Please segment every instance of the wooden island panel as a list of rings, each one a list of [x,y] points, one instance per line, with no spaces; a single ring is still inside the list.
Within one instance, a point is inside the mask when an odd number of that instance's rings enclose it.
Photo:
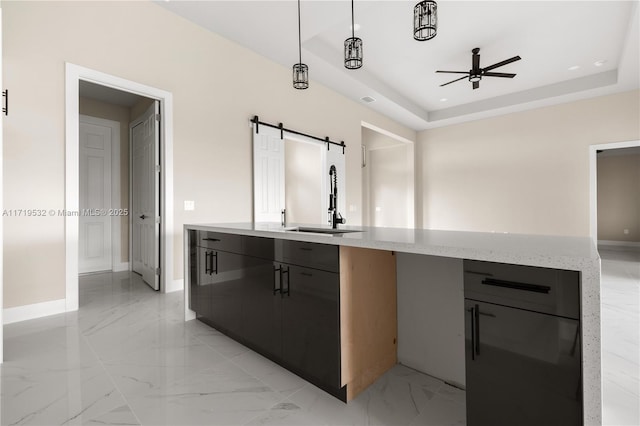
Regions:
[[[390,251],[340,246],[340,279],[341,355],[341,385],[347,385],[347,401],[351,400],[397,363],[397,313],[396,278],[396,255]]]

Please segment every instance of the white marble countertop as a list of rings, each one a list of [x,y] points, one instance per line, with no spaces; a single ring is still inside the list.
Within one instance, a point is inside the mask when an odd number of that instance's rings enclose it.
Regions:
[[[284,227],[275,223],[219,223],[217,224],[186,224],[185,229],[202,230],[330,244],[457,258],[480,260],[572,270],[582,270],[599,265],[599,256],[592,238],[492,233],[392,228],[340,226],[339,229],[363,231],[334,235],[328,235],[287,231],[287,229],[299,226],[309,226],[329,229],[328,226],[293,224]]]

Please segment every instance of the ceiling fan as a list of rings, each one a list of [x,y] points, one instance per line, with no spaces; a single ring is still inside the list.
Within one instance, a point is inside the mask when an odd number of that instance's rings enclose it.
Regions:
[[[520,56],[516,56],[497,63],[484,68],[480,68],[480,56],[479,54],[480,48],[474,48],[472,51],[472,69],[468,71],[443,71],[439,70],[435,73],[442,73],[465,74],[465,76],[443,84],[439,86],[441,87],[467,78],[471,83],[472,81],[473,89],[478,89],[480,80],[484,77],[494,77],[513,78],[517,74],[507,73],[489,72],[494,69],[522,59]]]

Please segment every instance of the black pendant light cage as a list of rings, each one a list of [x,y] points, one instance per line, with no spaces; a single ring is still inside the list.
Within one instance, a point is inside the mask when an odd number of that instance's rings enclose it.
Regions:
[[[423,41],[429,40],[435,37],[437,33],[437,5],[435,1],[426,0],[418,3],[414,8],[414,40]]]
[[[296,89],[306,89],[309,87],[308,72],[308,66],[303,63],[298,63],[293,65],[293,87]]]
[[[302,62],[301,57],[301,30],[300,7],[300,0],[297,1],[298,8],[298,29],[299,51],[299,62],[293,65],[293,87],[296,89],[307,89],[309,86],[309,79],[308,66]]]
[[[344,56],[345,54],[344,66],[348,69],[357,69],[362,67],[363,61],[363,43],[361,39],[356,37],[350,37],[345,40],[344,47]]]
[[[362,67],[363,61],[363,41],[359,38],[355,37],[354,10],[354,0],[351,0],[351,12],[352,22],[351,26],[352,32],[352,36],[344,41],[344,66],[348,69],[358,69]]]

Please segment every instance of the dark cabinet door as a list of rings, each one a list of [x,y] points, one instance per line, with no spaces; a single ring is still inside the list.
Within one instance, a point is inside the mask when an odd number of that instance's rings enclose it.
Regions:
[[[280,308],[281,304],[280,285],[280,271],[271,260],[246,256],[244,256],[244,284],[242,304],[242,318],[243,324],[241,336],[250,346],[266,355],[277,359],[281,358],[281,317]]]
[[[576,320],[466,299],[465,303],[466,313],[465,335],[466,339],[466,400],[467,422],[469,426],[484,426],[519,425],[528,426],[549,425],[576,426],[582,424],[582,397],[580,323]]]
[[[199,314],[202,309],[200,305],[201,300],[200,291],[199,268],[203,266],[200,265],[199,251],[198,247],[194,244],[194,239],[197,235],[196,231],[189,231],[190,236],[189,255],[189,282],[190,286],[189,290],[189,308]]]
[[[339,246],[335,245],[323,244],[307,242],[286,240],[276,240],[275,251],[276,261],[306,267],[339,273]]]
[[[339,306],[339,274],[291,265],[283,264],[282,295],[282,360],[300,374],[311,377],[323,384],[336,388],[340,388],[340,329]]]
[[[192,272],[190,287],[191,293],[190,297],[191,301],[191,309],[195,311],[198,318],[203,319],[207,321],[211,321],[211,290],[212,278],[211,273],[213,262],[213,251],[200,247],[192,247],[190,251],[191,255],[191,274]]]
[[[210,321],[216,328],[220,328],[224,331],[235,334],[241,333],[242,325],[241,310],[246,272],[244,268],[244,256],[227,252],[208,249],[203,249],[210,254],[208,258],[209,266],[206,280],[207,284],[201,288],[207,287],[210,295]]]

